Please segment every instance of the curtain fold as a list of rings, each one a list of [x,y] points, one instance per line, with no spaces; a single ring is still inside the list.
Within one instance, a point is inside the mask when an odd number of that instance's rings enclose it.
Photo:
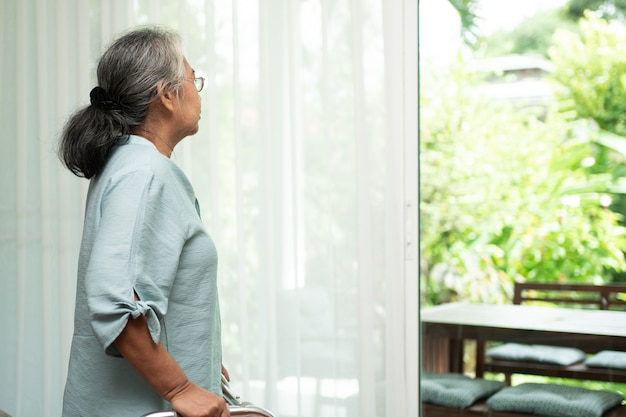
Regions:
[[[172,156],[194,183],[205,224],[218,246],[225,363],[231,374],[233,388],[247,400],[266,407],[282,417],[417,415],[417,251],[417,142],[417,8],[412,0],[260,0],[256,1],[188,0],[173,3],[155,0],[22,0],[0,2],[0,43],[4,58],[0,68],[0,84],[5,98],[0,119],[4,132],[0,165],[0,408],[16,417],[59,416],[72,332],[76,269],[87,183],[64,170],[55,153],[57,137],[68,116],[85,103],[95,82],[95,61],[117,33],[138,24],[164,24],[182,32],[188,62],[206,79],[199,133],[182,141]]]

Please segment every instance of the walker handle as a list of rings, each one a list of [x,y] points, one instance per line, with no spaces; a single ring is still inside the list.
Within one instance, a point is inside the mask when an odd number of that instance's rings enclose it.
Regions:
[[[263,408],[247,402],[241,402],[239,397],[231,390],[228,382],[222,374],[222,380],[221,384],[224,397],[228,405],[231,416],[236,417],[236,416],[265,417],[275,417],[272,413]],[[159,411],[147,414],[141,417],[178,417],[178,414],[174,411]]]
[[[245,403],[240,406],[229,406],[229,409],[231,416],[269,417],[275,417],[272,413],[265,409],[261,407],[250,404]]]
[[[229,405],[229,410],[230,414],[234,417],[239,416],[262,417],[275,417],[272,413],[260,407],[245,403],[239,406],[235,406]],[[158,411],[157,412],[149,413],[141,417],[178,417],[178,414],[174,411]]]

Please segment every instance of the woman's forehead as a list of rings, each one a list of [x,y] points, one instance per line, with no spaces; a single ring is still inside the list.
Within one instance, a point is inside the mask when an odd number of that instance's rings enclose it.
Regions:
[[[188,59],[184,58],[184,65],[187,72],[195,73],[195,71],[191,66],[187,60]]]

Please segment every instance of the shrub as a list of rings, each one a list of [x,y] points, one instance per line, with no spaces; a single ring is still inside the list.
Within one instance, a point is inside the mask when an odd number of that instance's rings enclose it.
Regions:
[[[514,280],[601,282],[612,280],[609,272],[626,268],[622,251],[626,247],[618,214],[606,209],[607,192],[611,183],[611,174],[593,172],[592,143],[599,132],[587,124],[572,124],[555,112],[550,112],[544,122],[511,106],[476,95],[475,81],[464,70],[462,61],[448,74],[422,74],[420,107],[420,192],[422,275],[422,288],[427,304],[460,299],[485,302],[507,302]]]

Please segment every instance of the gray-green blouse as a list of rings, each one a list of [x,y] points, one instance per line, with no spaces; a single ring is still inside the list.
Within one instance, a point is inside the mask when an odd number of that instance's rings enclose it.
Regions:
[[[169,407],[118,353],[113,344],[130,317],[146,316],[153,341],[161,341],[193,382],[210,391],[221,395],[221,327],[216,279],[217,253],[213,242],[202,224],[194,191],[186,176],[174,162],[159,153],[152,143],[138,136],[130,136],[128,142],[114,149],[102,173],[92,179],[88,192],[82,242],[79,260],[74,332],[63,404],[63,417],[134,417]],[[141,300],[135,302],[134,292]]]

